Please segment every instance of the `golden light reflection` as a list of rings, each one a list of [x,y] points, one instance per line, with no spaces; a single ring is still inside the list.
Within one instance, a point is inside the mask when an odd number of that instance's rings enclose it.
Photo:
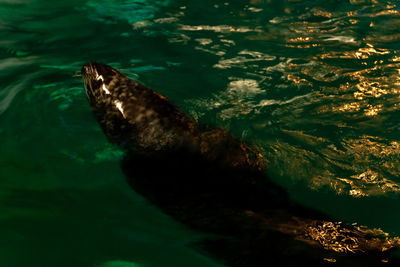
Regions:
[[[349,19],[349,22],[352,24],[356,24],[360,21],[359,20],[353,19]]]
[[[390,54],[390,52],[388,49],[380,48],[375,48],[372,44],[368,43],[367,42],[367,47],[364,47],[360,48],[356,51],[331,52],[320,55],[321,60],[322,59],[332,59],[336,58],[345,59],[365,59],[363,60],[370,58],[371,56],[384,55]]]
[[[336,252],[342,252],[340,253],[350,252],[354,253],[360,249],[356,237],[348,236],[344,235],[340,230],[340,223],[327,222],[323,222],[322,224],[314,226],[310,226],[308,229],[308,234],[312,239],[317,241],[326,249],[332,250]],[[344,231],[347,235],[350,231]]]
[[[383,110],[382,109],[383,105],[381,104],[375,106],[369,105],[368,104],[368,108],[365,111],[365,115],[368,116],[374,116],[378,115],[379,112]]]
[[[319,151],[325,155],[324,159],[328,162],[327,170],[321,170],[314,175],[311,173],[307,174],[313,178],[310,181],[310,188],[314,190],[318,190],[326,186],[330,187],[338,194],[347,194],[357,198],[390,193],[400,193],[400,184],[397,180],[392,180],[391,177],[396,177],[400,171],[400,142],[396,141],[387,142],[383,139],[371,136],[363,136],[358,139],[354,139],[346,140],[342,143],[343,149],[337,149],[333,145]],[[330,166],[335,166],[348,172],[353,172],[347,177],[338,177],[334,171],[330,170]],[[363,168],[363,171],[358,171]]]
[[[381,16],[392,15],[399,15],[400,13],[398,10],[388,9],[390,10],[384,10],[375,14],[375,17]]]
[[[353,102],[351,103],[347,103],[341,106],[337,107],[333,107],[332,110],[334,112],[356,112],[360,110],[360,103],[358,102]]]
[[[356,223],[348,224],[342,222],[322,220],[318,220],[293,216],[283,220],[278,216],[261,216],[257,213],[250,210],[245,210],[245,216],[261,219],[266,228],[275,230],[287,235],[293,236],[298,240],[313,246],[320,246],[325,249],[339,253],[346,254],[350,253],[381,252],[400,247],[400,238],[396,237],[390,237],[389,234],[379,229],[360,226]],[[323,260],[335,262],[335,258],[327,258]]]
[[[354,139],[346,140],[342,143],[346,148],[355,152],[363,154],[369,154],[369,156],[380,157],[385,156],[389,156],[400,155],[400,143],[397,141],[392,141],[388,144],[385,144],[382,139],[374,136],[363,135],[358,139]],[[365,157],[362,154],[361,157]],[[400,165],[399,170],[400,172]]]
[[[353,182],[358,180],[363,182],[361,183],[365,185],[365,187],[368,185],[374,184],[380,187],[385,191],[389,191],[393,192],[394,191],[399,192],[400,190],[400,186],[384,178],[379,178],[379,174],[376,172],[369,170],[366,171],[360,174],[351,176],[354,180],[353,181],[349,180],[347,180],[347,182],[356,187],[355,182]],[[353,189],[350,193],[351,195],[358,196],[367,195],[360,189]]]
[[[382,59],[378,59],[373,62],[373,66],[356,72],[347,72],[342,75],[350,77],[352,81],[357,81],[355,88],[358,90],[352,93],[355,99],[360,100],[371,98],[378,98],[390,94],[400,94],[400,88],[396,87],[396,86],[400,85],[400,78],[396,72],[400,73],[400,64],[396,63],[383,65],[384,61]],[[340,55],[328,54],[322,55],[322,58],[333,58],[337,57],[342,58],[351,58],[351,57],[363,60],[368,59],[372,56],[381,55],[386,55],[390,53],[387,49],[376,49],[369,43],[367,48],[361,48],[352,54],[351,52],[347,52]],[[362,107],[366,116],[376,116],[381,112],[383,107],[381,103],[377,105],[369,105]],[[399,62],[400,58],[398,56],[394,56],[388,61],[395,62]],[[349,106],[345,106],[336,110],[342,111],[347,109],[352,110]],[[390,70],[384,75],[380,74],[385,70]],[[351,86],[347,83],[348,90],[351,90]],[[367,66],[367,62],[361,62],[363,63]]]
[[[353,51],[347,51],[341,52],[331,51],[333,52],[326,53],[319,55],[319,59],[325,60],[323,59],[351,59],[355,58],[355,52]]]
[[[294,48],[307,49],[313,47],[317,47],[321,45],[315,42],[318,40],[314,40],[314,38],[310,36],[300,36],[298,37],[290,38],[286,39],[286,42],[285,47]],[[313,30],[309,31],[312,32],[312,31]]]
[[[354,98],[361,100],[365,98],[366,97],[371,97],[378,98],[389,93],[389,89],[382,89],[383,85],[378,82],[380,81],[371,81],[367,78],[363,77],[360,77],[360,82],[355,87],[359,90],[355,92],[354,93]],[[356,75],[352,76],[356,78]]]
[[[400,62],[400,57],[398,56],[394,56],[391,60],[390,58],[391,61],[396,62]],[[399,70],[400,72],[400,69]]]
[[[372,55],[383,55],[388,54],[391,52],[387,49],[375,49],[373,45],[369,43],[365,44],[369,47],[359,48],[357,52],[355,52],[355,56],[360,59],[366,59],[370,57]]]
[[[394,5],[387,4],[389,5],[386,5],[385,9],[375,13],[366,12],[365,14],[360,15],[358,10],[352,11],[350,11],[346,13],[348,17],[368,17],[372,18],[381,16],[396,15],[400,14],[400,12],[396,9],[396,5],[392,4]],[[379,4],[379,2],[374,0],[371,0],[371,2],[375,4]],[[350,2],[357,2],[354,0],[350,0]]]
[[[400,246],[400,240],[398,237],[390,238],[388,234],[379,229],[372,229],[354,224],[352,225],[346,225],[341,222],[315,221],[309,225],[306,232],[306,236],[316,241],[326,249],[341,253],[350,253],[365,252],[369,250],[376,250],[385,251],[392,248]]]
[[[292,43],[303,42],[308,42],[312,40],[312,38],[310,37],[298,37],[294,38],[291,38],[286,40],[286,42]]]
[[[345,14],[349,17],[352,17],[357,16],[357,12],[359,11],[350,11]]]
[[[314,10],[313,15],[316,16],[320,16],[330,18],[332,17],[332,13],[324,10],[318,9],[316,10]]]
[[[396,193],[400,192],[400,185],[386,177],[384,177],[382,173],[395,176],[400,172],[400,161],[395,159],[400,158],[400,143],[396,141],[391,141],[388,145],[383,140],[376,137],[368,136],[363,136],[359,139],[347,140],[342,143],[347,152],[346,154],[351,155],[352,159],[357,165],[351,167],[357,169],[363,166],[371,166],[362,172],[357,174],[354,174],[347,178],[339,177],[336,179],[349,186],[349,194],[355,197],[360,197],[388,193]],[[381,162],[379,165],[373,164],[373,162]]]
[[[299,85],[305,85],[312,86],[312,83],[311,82],[306,80],[307,79],[301,78],[300,77],[290,74],[288,74],[287,77],[288,80],[293,82],[294,84]]]

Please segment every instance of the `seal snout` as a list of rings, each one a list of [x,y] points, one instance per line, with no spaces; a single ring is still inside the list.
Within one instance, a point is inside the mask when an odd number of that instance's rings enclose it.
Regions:
[[[89,62],[82,66],[81,72],[87,96],[88,96],[90,101],[96,102],[103,101],[110,98],[112,94],[114,87],[110,83],[115,76],[119,73],[111,67],[101,63],[93,62]]]
[[[90,68],[89,64],[85,64],[82,68],[81,71],[81,73],[84,77],[88,72],[89,74]]]
[[[118,72],[111,67],[101,63],[93,62],[89,62],[83,66],[81,71],[83,76],[88,79],[97,80],[99,80],[99,76],[104,78],[100,80],[108,79],[118,74]]]
[[[91,96],[95,95],[98,88],[96,77],[98,76],[98,73],[96,67],[96,63],[94,62],[88,62],[82,67],[81,72],[83,79],[86,93],[90,100]]]
[[[96,76],[97,73],[96,68],[96,63],[92,62],[89,62],[83,66],[81,70],[82,76],[86,78],[92,77],[92,78]]]

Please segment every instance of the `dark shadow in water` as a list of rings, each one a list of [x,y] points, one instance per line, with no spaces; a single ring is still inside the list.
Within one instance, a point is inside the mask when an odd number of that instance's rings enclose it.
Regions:
[[[348,266],[356,264],[360,266],[375,266],[381,264],[399,264],[400,260],[390,255],[390,248],[395,247],[398,242],[387,238],[379,231],[335,222],[321,213],[290,202],[286,193],[283,189],[269,181],[264,172],[252,169],[237,168],[203,158],[203,157],[187,151],[172,151],[153,154],[137,153],[127,153],[122,163],[122,167],[128,182],[134,190],[146,197],[165,212],[181,222],[197,230],[215,234],[215,237],[194,245],[232,266],[279,266],[283,265],[298,266],[305,264],[330,264],[334,261],[341,266]]]

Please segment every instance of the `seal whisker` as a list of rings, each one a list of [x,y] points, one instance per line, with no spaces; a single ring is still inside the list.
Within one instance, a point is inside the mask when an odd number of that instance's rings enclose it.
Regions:
[[[79,78],[83,77],[82,73],[80,71],[76,71],[72,76],[73,77],[81,77]]]

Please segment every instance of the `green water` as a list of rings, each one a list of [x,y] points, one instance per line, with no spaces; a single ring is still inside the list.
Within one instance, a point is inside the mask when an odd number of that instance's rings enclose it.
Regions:
[[[394,236],[400,236],[399,196],[400,188],[400,1],[366,0],[316,0],[184,1],[106,0],[90,1],[0,0],[0,266],[218,266],[217,262],[189,246],[203,236],[188,229],[166,216],[127,186],[119,164],[121,152],[107,141],[91,112],[79,74],[82,64],[91,60],[107,63],[169,97],[200,122],[225,127],[236,135],[257,146],[269,162],[268,172],[272,179],[286,188],[294,200],[322,211],[339,220],[380,228]]]

